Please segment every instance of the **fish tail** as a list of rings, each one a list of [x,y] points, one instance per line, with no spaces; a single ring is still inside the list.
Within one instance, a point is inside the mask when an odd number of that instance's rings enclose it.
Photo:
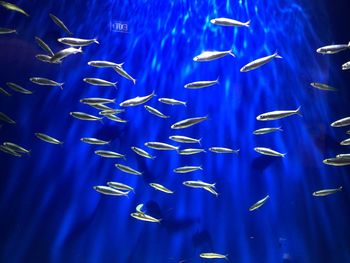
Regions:
[[[233,50],[230,50],[228,54],[234,57],[235,57],[234,52],[233,54]]]
[[[201,170],[203,170],[202,165],[200,165],[199,168]]]
[[[220,84],[219,79],[219,75],[216,80],[216,83],[219,84]]]
[[[283,131],[282,127],[280,127],[276,128],[280,131]]]
[[[342,191],[343,187],[341,186],[337,189],[340,191]]]
[[[97,38],[95,38],[94,41],[94,43],[99,44],[100,44]]]
[[[282,59],[283,57],[278,54],[277,49],[274,54],[275,59],[276,58],[278,58]]]
[[[228,258],[229,254],[225,254],[227,255],[224,255],[224,259],[228,261],[230,260]]]
[[[116,82],[112,83],[115,88],[118,82],[117,80]]]
[[[132,81],[135,86],[136,83],[136,79],[132,78]]]
[[[63,87],[64,83],[59,83],[60,89],[63,90]]]
[[[199,141],[198,142],[200,146],[202,146],[201,143],[202,138],[201,138],[197,140]]]
[[[300,115],[302,118],[303,115],[301,113],[301,106],[299,106],[296,111],[296,114]]]
[[[187,106],[187,102],[184,102],[183,106],[184,105],[186,108]]]
[[[249,20],[243,24],[245,25],[243,26],[249,27],[250,25],[251,20]]]
[[[99,121],[103,124],[104,124],[103,119],[102,117]]]
[[[285,154],[282,154],[283,159],[287,153],[284,153]]]
[[[212,186],[210,187],[216,188],[216,183],[214,183],[210,185]]]
[[[157,156],[152,156],[151,159],[155,159],[156,157]]]
[[[348,46],[350,49],[350,43],[349,41]]]

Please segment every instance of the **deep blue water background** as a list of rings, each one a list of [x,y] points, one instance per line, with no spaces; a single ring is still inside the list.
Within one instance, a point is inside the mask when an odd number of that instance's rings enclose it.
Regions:
[[[205,262],[198,256],[202,252],[213,251],[229,255],[230,262],[350,262],[349,168],[325,166],[321,160],[348,151],[338,143],[347,137],[344,129],[329,127],[334,120],[350,115],[349,98],[349,72],[342,72],[339,66],[350,59],[350,50],[331,56],[323,56],[314,52],[319,46],[335,43],[347,43],[350,39],[347,27],[349,4],[344,1],[280,1],[276,0],[244,1],[41,1],[16,2],[30,14],[29,18],[0,8],[0,27],[17,27],[18,35],[0,35],[0,86],[5,88],[5,82],[12,81],[36,92],[32,95],[15,94],[0,98],[0,109],[18,121],[15,126],[4,124],[0,129],[0,141],[12,141],[32,150],[30,157],[17,158],[1,153],[0,200],[0,262],[153,262]],[[141,106],[129,108],[121,115],[129,123],[99,122],[84,122],[71,117],[68,112],[81,111],[96,115],[98,111],[78,102],[85,97],[116,98],[118,104],[125,99],[148,94],[154,90],[158,96],[148,103],[171,117],[165,120],[151,115]],[[193,156],[180,156],[175,152],[149,151],[158,157],[154,160],[143,159],[131,151],[130,146],[142,147],[146,141],[170,142],[168,136],[178,134],[202,138],[202,147],[221,146],[241,149],[239,155],[218,155],[210,152]],[[55,52],[65,47],[55,40],[65,35],[49,18],[50,11],[61,18],[76,37],[99,39],[100,44],[84,48],[84,53],[69,57],[60,65],[51,65],[35,60],[35,54],[43,53],[33,40],[35,36],[42,37]],[[118,181],[132,185],[136,193],[130,193],[129,198],[104,196],[92,190],[94,185],[102,185],[109,181]],[[107,60],[119,63],[125,62],[124,67],[137,81],[136,85],[118,75],[111,69],[98,69],[87,66],[89,60]],[[296,108],[301,105],[303,115],[264,123],[256,121],[256,116],[267,111]],[[256,58],[270,54],[277,50],[284,59],[274,61],[257,70],[243,74],[238,71],[245,64]],[[233,49],[236,59],[230,56],[208,63],[197,63],[191,60],[203,50],[224,50]],[[243,21],[251,19],[251,27],[234,29],[212,25],[209,20],[216,17],[230,17]],[[198,179],[217,183],[218,198],[205,191],[183,187],[182,181]],[[149,214],[163,220],[160,225],[135,220],[130,215],[138,203],[144,203]],[[175,131],[170,129],[171,124],[181,119],[209,115],[208,121],[184,130]],[[36,86],[27,80],[34,76],[48,77],[64,83],[64,90]],[[118,89],[90,86],[81,80],[86,77],[98,77],[118,82]],[[126,161],[102,159],[94,154],[95,149],[108,149],[127,154]],[[219,85],[200,90],[188,90],[183,87],[188,82],[218,78]],[[261,156],[252,149],[258,146],[264,146],[288,153],[284,159]],[[34,136],[34,132],[44,132],[65,142],[63,146],[51,145],[40,141]],[[334,188],[344,186],[344,192],[324,198],[313,198],[312,192],[325,188]],[[185,175],[173,173],[172,169],[183,165],[203,165],[204,170]],[[117,162],[132,166],[145,173],[140,177],[122,173],[113,166]],[[83,144],[79,138],[91,136],[113,141],[106,147]],[[253,130],[268,126],[282,126],[284,132],[254,137]],[[311,88],[309,83],[315,81],[328,83],[338,88],[338,92],[324,92]],[[187,107],[164,105],[156,100],[160,97],[171,97],[189,102]],[[159,192],[149,186],[150,181],[160,183],[175,191],[172,196]],[[123,21],[128,24],[128,33],[112,32],[111,21]],[[257,211],[249,212],[248,207],[269,193],[271,199]]]

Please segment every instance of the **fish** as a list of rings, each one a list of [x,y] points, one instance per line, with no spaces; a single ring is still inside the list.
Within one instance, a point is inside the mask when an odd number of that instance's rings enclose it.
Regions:
[[[210,150],[209,151],[216,153],[238,153],[240,149],[234,150],[229,148],[221,147],[212,147],[208,149]]]
[[[63,142],[59,141],[59,140],[50,136],[46,134],[40,133],[35,133],[35,136],[39,139],[46,142],[53,144],[63,144]]]
[[[134,188],[128,185],[118,182],[107,182],[107,185],[111,187],[119,190],[123,190],[130,191],[134,192]]]
[[[199,123],[208,119],[208,115],[203,117],[198,117],[186,119],[175,123],[171,126],[171,129],[181,129],[189,127]]]
[[[159,98],[158,101],[165,104],[172,105],[172,106],[175,105],[184,105],[185,107],[187,106],[187,102],[181,101],[175,99],[169,98]]]
[[[51,59],[52,57],[48,55],[44,54],[39,54],[35,55],[36,59],[38,59],[40,61],[53,64],[59,64],[63,62],[59,60],[58,61],[52,62]]]
[[[121,191],[111,187],[107,186],[94,186],[93,189],[100,193],[107,195],[120,196],[128,196],[129,191],[125,192]]]
[[[158,219],[148,215],[144,213],[136,212],[129,214],[136,219],[144,221],[151,222],[160,223],[161,221],[161,219]]]
[[[125,111],[124,109],[111,109],[109,110],[104,110],[99,112],[99,115],[105,116],[110,115],[118,114]]]
[[[270,197],[268,194],[267,196],[253,204],[249,209],[249,211],[251,211],[255,210],[259,208],[267,202],[267,201]]]
[[[112,68],[119,74],[119,75],[127,79],[132,81],[135,86],[136,82],[136,79],[131,76],[124,70],[122,66],[124,64],[120,64]]]
[[[211,86],[215,85],[219,83],[219,79],[217,78],[216,80],[204,81],[198,81],[189,83],[183,86],[186,88],[189,89],[198,89]]]
[[[281,127],[278,127],[274,128],[262,128],[254,131],[253,134],[256,135],[261,135],[266,134],[277,131],[283,131]]]
[[[341,185],[339,188],[333,189],[326,189],[313,192],[313,196],[325,196],[329,195],[342,191],[343,187]]]
[[[22,87],[17,84],[11,82],[7,82],[6,85],[13,90],[20,93],[25,94],[32,94],[33,92]]]
[[[127,166],[120,164],[115,164],[115,168],[116,167],[120,170],[126,173],[137,175],[142,175],[142,172],[140,172],[128,166]]]
[[[80,99],[80,102],[86,104],[91,105],[102,104],[115,103],[115,99],[99,98],[83,98],[85,99]]]
[[[350,154],[340,154],[336,155],[336,158],[339,158],[350,159]]]
[[[137,205],[135,210],[140,213],[144,213],[144,211],[142,211],[144,204],[139,204]]]
[[[302,116],[301,113],[301,106],[300,106],[295,110],[288,110],[274,111],[261,114],[255,118],[260,121],[264,121],[275,120],[287,117],[292,115],[299,114],[297,115]]]
[[[16,122],[11,118],[9,116],[2,112],[0,112],[0,120],[1,120],[7,123],[12,124],[16,124]]]
[[[184,180],[183,185],[190,187],[197,188],[214,188],[215,190],[216,183],[207,183],[200,180],[196,180],[198,181],[185,181]]]
[[[176,173],[187,173],[199,170],[203,170],[202,166],[184,166],[176,168],[173,171]]]
[[[77,48],[70,47],[59,51],[52,56],[50,60],[52,64],[53,63],[61,63],[62,59],[66,58],[68,56],[75,54],[81,53],[83,52],[81,47]]]
[[[80,112],[70,112],[70,115],[78,119],[82,120],[93,121],[97,121],[97,120],[101,121],[102,119],[102,117],[99,117],[91,115],[86,113]]]
[[[16,29],[2,28],[0,26],[0,34],[7,34],[16,33],[17,35],[17,30]]]
[[[24,148],[17,144],[10,142],[3,142],[3,144],[6,148],[10,149],[15,152],[28,154],[28,155],[30,154],[30,150],[28,150]]]
[[[346,133],[346,134],[350,135],[350,131],[349,129]]]
[[[110,144],[111,141],[107,141],[98,139],[97,138],[89,137],[83,137],[85,138],[81,138],[80,140],[85,143],[89,144],[100,145],[105,145]]]
[[[251,21],[249,20],[246,22],[241,22],[233,19],[227,18],[214,18],[216,19],[211,19],[210,21],[212,24],[224,26],[244,27],[249,27]]]
[[[99,44],[99,43],[96,38],[92,39],[85,39],[77,38],[67,37],[63,37],[65,38],[61,38],[57,39],[57,41],[63,44],[68,45],[72,47],[80,47],[89,45],[93,43]]]
[[[4,89],[0,87],[0,93],[4,95],[9,97],[12,96],[11,94]]]
[[[47,78],[35,77],[31,77],[33,78],[28,79],[35,84],[41,85],[52,86],[56,86],[61,88],[62,90],[63,88],[64,83],[59,83],[55,81],[51,80]]]
[[[4,145],[0,145],[0,151],[4,152],[4,153],[12,155],[17,157],[21,157],[22,155],[17,152],[16,152],[13,150],[9,148]]]
[[[243,66],[240,70],[240,72],[247,72],[258,68],[264,65],[269,62],[273,59],[276,58],[282,58],[276,51],[274,54],[257,59]]]
[[[220,195],[216,192],[216,190],[210,187],[203,187],[203,189],[208,191],[216,196]]]
[[[134,146],[130,148],[137,154],[143,157],[151,159],[155,159],[156,157],[149,154],[149,153],[142,149]]]
[[[129,121],[120,118],[114,115],[109,114],[104,116],[110,120],[111,120],[116,122],[125,123]]]
[[[335,121],[332,123],[331,124],[332,127],[340,127],[349,126],[350,124],[350,117],[346,117]]]
[[[176,150],[176,152],[179,148],[179,147],[164,143],[160,142],[146,142],[144,145],[150,148],[158,150]]]
[[[97,156],[98,155],[102,157],[109,158],[121,158],[125,159],[125,155],[123,155],[119,153],[111,151],[103,150],[97,150],[94,152]]]
[[[346,146],[350,145],[350,138],[346,139],[340,142],[340,145],[342,145]]]
[[[269,148],[261,147],[255,147],[254,150],[259,153],[264,155],[280,157],[285,157],[286,153],[283,154]]]
[[[29,14],[21,8],[14,4],[8,2],[2,1],[0,1],[0,5],[9,10],[13,11],[18,12],[28,17],[29,17]]]
[[[344,158],[327,158],[329,159],[324,159],[323,162],[325,164],[335,166],[345,166],[350,165],[350,159]]]
[[[97,86],[111,86],[116,87],[116,86],[118,82],[112,82],[97,78],[84,78],[83,81],[89,84]]]
[[[193,58],[193,61],[200,62],[210,61],[213,60],[221,58],[227,55],[231,55],[231,56],[235,57],[235,56],[232,51],[233,50],[228,50],[226,51],[204,51],[199,55],[198,55]]]
[[[171,136],[169,136],[169,139],[177,142],[184,143],[199,143],[197,144],[201,145],[201,142],[202,138],[198,139],[193,138],[185,136],[175,135]]]
[[[156,183],[150,183],[150,186],[156,189],[157,190],[170,194],[171,194],[175,193],[164,186],[160,184]]]
[[[349,70],[350,68],[350,61],[347,62],[342,65],[342,70]]]
[[[106,68],[110,67],[112,68],[117,67],[121,67],[124,63],[117,64],[117,63],[106,61],[89,61],[88,64],[90,66],[101,68]]]
[[[203,152],[207,152],[203,149],[195,148],[189,148],[181,150],[178,153],[182,155],[190,155],[199,153]]]
[[[39,46],[40,47],[46,52],[48,53],[49,57],[55,56],[54,55],[54,54],[50,47],[40,38],[39,37],[35,37],[35,40],[36,42]]]
[[[49,15],[53,22],[62,29],[69,35],[72,35],[73,34],[67,27],[63,22],[62,20],[61,20],[56,16],[50,13]]]
[[[201,253],[200,256],[201,258],[212,259],[224,259],[228,260],[228,254],[225,255],[211,252],[207,253]]]
[[[313,82],[309,84],[311,85],[311,86],[320,90],[331,91],[336,91],[338,90],[333,87],[327,84],[320,83],[314,82]]]
[[[152,93],[148,95],[140,97],[141,96],[138,96],[134,98],[126,100],[120,103],[119,106],[123,107],[127,107],[140,105],[147,102],[155,96],[156,96],[155,92],[153,90]]]
[[[101,104],[97,104],[91,105],[92,104],[88,105],[96,109],[102,110],[102,111],[107,110],[111,110],[113,109],[107,106],[108,105]]]
[[[350,41],[348,44],[344,44],[332,45],[324,46],[317,49],[316,52],[322,54],[335,54],[339,52],[343,51],[350,48]]]
[[[167,116],[162,113],[158,110],[150,106],[146,105],[144,106],[146,110],[152,114],[161,118],[168,118],[171,116]]]

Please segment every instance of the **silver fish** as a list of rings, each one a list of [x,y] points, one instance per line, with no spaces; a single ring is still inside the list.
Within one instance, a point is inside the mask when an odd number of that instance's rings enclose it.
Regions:
[[[238,153],[239,151],[239,149],[235,150],[229,148],[221,147],[213,147],[209,148],[209,151],[216,153]]]
[[[346,139],[340,142],[340,145],[342,145],[346,146],[350,145],[350,138]]]
[[[277,131],[284,131],[280,128],[282,127],[279,127],[275,128],[262,128],[254,131],[253,134],[256,135],[261,135]]]
[[[84,78],[83,81],[89,84],[97,86],[111,86],[116,87],[116,86],[118,82],[112,82],[97,78]]]
[[[91,105],[102,104],[115,103],[115,99],[99,98],[83,98],[85,99],[81,99],[80,102],[86,104]]]
[[[345,166],[350,165],[350,159],[344,158],[329,158],[324,160],[323,159],[323,163],[328,165],[337,166]]]
[[[21,157],[22,155],[9,148],[4,145],[0,145],[0,151],[4,152],[4,153],[12,155],[12,156]]]
[[[162,185],[157,183],[150,183],[150,186],[157,190],[170,194],[173,194],[174,192]]]
[[[22,14],[23,14],[28,17],[30,15],[21,8],[11,3],[3,1],[0,1],[0,5],[9,10],[21,13]]]
[[[151,99],[156,95],[154,91],[150,94],[145,96],[139,97],[141,96],[138,96],[134,98],[126,100],[119,104],[122,107],[136,106],[141,104],[145,103]]]
[[[147,111],[148,111],[152,114],[161,118],[168,118],[171,116],[167,116],[162,113],[158,110],[150,106],[146,105],[144,106]]]
[[[10,97],[8,96],[13,96],[11,94],[4,89],[0,87],[0,93],[4,95]]]
[[[214,188],[208,187],[203,187],[203,189],[208,191],[216,196],[218,196],[219,195]]]
[[[58,61],[52,62],[51,59],[52,57],[48,55],[44,54],[38,54],[34,57],[40,61],[47,63],[55,64],[59,64],[63,62],[59,60]]]
[[[226,51],[205,51],[198,55],[193,58],[193,61],[200,62],[209,61],[221,58],[227,55],[230,55],[234,57],[236,56],[232,53],[232,50],[228,50]]]
[[[35,40],[36,42],[39,46],[40,47],[46,52],[47,52],[50,57],[54,56],[54,54],[50,47],[40,38],[39,37],[35,37]]]
[[[338,90],[333,87],[326,84],[314,82],[313,81],[310,85],[315,88],[316,88],[320,90],[331,91],[335,91]]]
[[[99,117],[91,115],[86,113],[80,112],[70,112],[70,115],[78,119],[82,120],[93,121],[97,121],[97,120],[101,121],[102,119],[102,117]]]
[[[7,82],[6,85],[13,90],[20,93],[25,94],[32,94],[33,92],[22,87],[17,84],[11,82]]]
[[[67,33],[67,34],[71,35],[74,33],[71,33],[65,24],[56,16],[50,13],[49,15],[53,22]]]
[[[350,68],[350,61],[345,63],[342,65],[342,70],[349,70]]]
[[[325,196],[329,195],[342,191],[343,187],[341,185],[339,188],[333,189],[326,189],[313,192],[313,196]]]
[[[16,122],[11,118],[9,116],[2,112],[0,112],[0,120],[1,120],[10,124],[16,124]]]
[[[99,111],[99,115],[105,116],[110,115],[118,114],[125,111],[124,109],[112,109],[108,110],[104,110],[100,112]]]
[[[80,47],[89,45],[93,43],[99,44],[99,43],[96,38],[92,39],[84,39],[78,38],[66,37],[64,38],[59,38],[57,41],[63,44],[68,45],[74,47]]]
[[[185,88],[190,89],[198,89],[211,86],[215,85],[219,83],[217,78],[216,80],[206,81],[198,81],[189,83],[184,86]]]
[[[186,149],[181,150],[180,149],[179,154],[184,155],[190,155],[199,153],[203,152],[207,152],[203,149],[195,148],[188,148]]]
[[[113,109],[107,106],[108,105],[100,104],[96,104],[92,105],[88,105],[99,110],[103,110],[101,111],[107,110],[111,110]]]
[[[143,221],[159,223],[161,222],[161,219],[158,219],[148,215],[144,213],[136,212],[129,214],[136,219]]]
[[[57,139],[45,134],[41,133],[35,133],[35,136],[39,139],[52,144],[63,144],[63,142],[62,142]]]
[[[199,170],[203,170],[202,166],[184,166],[176,168],[173,171],[176,173],[187,173]]]
[[[117,63],[106,61],[92,61],[88,62],[88,65],[95,67],[101,68],[105,68],[112,67],[112,68],[117,67],[121,67],[124,63],[117,64]]]
[[[101,145],[105,145],[110,143],[110,141],[101,140],[96,138],[90,137],[83,137],[85,138],[81,138],[81,141],[88,144]]]
[[[189,127],[199,123],[208,119],[208,116],[203,116],[205,117],[198,117],[186,119],[181,121],[177,122],[171,126],[171,129],[181,129]]]
[[[164,104],[173,105],[184,105],[185,107],[187,106],[187,102],[181,101],[175,99],[167,98],[159,98],[158,101],[164,103]]]
[[[134,146],[130,148],[137,154],[143,157],[151,159],[155,159],[156,157],[151,155],[147,152],[144,150],[140,148],[136,147],[134,147]]]
[[[66,58],[68,56],[75,54],[81,53],[83,52],[81,47],[77,48],[70,47],[59,51],[52,56],[50,60],[52,64],[53,63],[61,63],[62,59]]]
[[[94,152],[97,156],[98,155],[102,157],[109,158],[121,158],[125,159],[125,155],[123,155],[119,153],[111,151],[103,150],[97,150]]]
[[[107,185],[111,187],[119,190],[123,190],[130,191],[134,192],[134,188],[128,185],[118,182],[107,182]]]
[[[253,70],[258,68],[264,65],[272,60],[272,59],[277,58],[282,58],[276,51],[274,54],[257,59],[247,64],[240,69],[240,72],[245,72]]]
[[[267,202],[267,201],[270,197],[268,194],[266,197],[260,200],[254,204],[249,208],[249,211],[251,211],[255,210],[259,208]]]
[[[31,77],[33,78],[28,79],[35,84],[41,85],[52,86],[56,86],[61,88],[62,90],[63,88],[64,83],[59,83],[55,81],[51,80],[47,78],[35,77]]]
[[[338,158],[350,159],[350,154],[339,154],[335,157]]]
[[[179,148],[179,147],[164,143],[158,142],[146,142],[145,145],[146,146],[153,149],[160,150],[176,150],[176,152]]]
[[[3,145],[7,148],[12,150],[13,151],[20,153],[30,154],[30,150],[28,150],[24,148],[17,144],[9,142],[4,142]]]
[[[201,258],[212,259],[224,259],[228,260],[228,254],[226,255],[221,254],[217,253],[210,252],[208,253],[201,253],[200,256]]]
[[[350,131],[349,129],[346,133],[346,134],[350,135]]]
[[[255,147],[254,150],[259,153],[264,155],[280,157],[285,157],[286,153],[283,154],[269,148],[261,147]]]
[[[241,22],[233,19],[225,18],[214,18],[216,19],[211,19],[210,21],[212,24],[224,26],[244,27],[249,27],[250,25],[250,20],[246,22]]]
[[[0,34],[7,34],[16,33],[17,35],[17,33],[16,29],[2,28],[0,28]]]
[[[200,180],[196,180],[198,181],[185,181],[184,180],[183,185],[190,187],[197,188],[205,188],[203,187],[210,188],[215,188],[216,183],[210,184],[211,183],[206,183]]]
[[[201,145],[201,142],[202,138],[198,139],[193,138],[185,136],[175,135],[171,136],[169,136],[169,139],[177,142],[184,143],[199,143],[197,144]]]
[[[115,164],[115,168],[116,167],[120,170],[126,173],[137,175],[142,175],[142,172],[140,172],[128,166],[127,166],[120,164]]]
[[[343,51],[350,48],[350,41],[348,44],[330,45],[318,48],[316,51],[317,53],[326,54],[335,54],[339,52]]]
[[[136,82],[136,79],[131,76],[122,68],[122,64],[120,65],[118,65],[114,67],[114,69],[118,74],[127,79],[132,81],[135,86]]]
[[[111,187],[107,186],[96,186],[92,187],[98,192],[106,195],[121,196],[128,196],[129,191],[125,192],[121,191]]]
[[[346,117],[335,121],[332,123],[331,124],[332,127],[342,127],[350,125],[350,117]]]
[[[275,120],[287,117],[293,115],[297,114],[301,116],[301,106],[294,110],[288,110],[274,111],[261,114],[256,118],[257,120],[264,121]]]
[[[109,114],[104,116],[110,120],[117,122],[123,123],[127,123],[129,121],[120,118],[114,115]]]

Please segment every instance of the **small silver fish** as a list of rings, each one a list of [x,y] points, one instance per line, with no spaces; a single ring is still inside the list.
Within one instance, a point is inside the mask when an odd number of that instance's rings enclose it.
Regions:
[[[209,148],[209,151],[216,153],[238,153],[239,151],[239,149],[235,150],[229,148],[221,147],[213,147]]]
[[[121,158],[125,159],[125,155],[123,155],[119,153],[111,151],[103,150],[97,150],[94,152],[97,156],[98,155],[102,157],[109,158]]]
[[[4,89],[0,87],[0,93],[4,95],[9,97],[12,96],[11,94]]]
[[[52,56],[50,60],[52,64],[53,63],[61,63],[62,59],[66,58],[68,56],[75,54],[81,53],[83,52],[81,47],[77,48],[70,47],[59,51]]]
[[[99,111],[99,115],[105,116],[110,115],[118,114],[125,111],[124,109],[112,109],[108,110],[104,110],[100,112]]]
[[[254,131],[253,134],[256,135],[261,135],[266,134],[277,131],[284,131],[280,128],[282,127],[278,127],[276,128],[262,128]]]
[[[199,170],[203,170],[202,166],[184,166],[176,168],[173,171],[176,173],[187,173]]]
[[[100,193],[107,195],[120,196],[128,196],[129,191],[125,192],[121,191],[111,187],[107,186],[94,186],[93,189]]]
[[[171,116],[167,116],[162,113],[158,110],[150,106],[146,105],[144,106],[146,110],[152,114],[161,118],[168,118]]]
[[[81,99],[80,102],[86,104],[91,105],[102,104],[115,103],[115,99],[99,98],[83,98],[85,99]]]
[[[199,123],[208,119],[208,116],[203,116],[205,117],[198,117],[186,119],[181,121],[177,122],[171,126],[171,129],[181,129],[189,127]]]
[[[136,79],[129,75],[122,67],[123,64],[120,64],[118,65],[114,67],[113,67],[116,72],[123,77],[127,79],[132,81],[135,86],[136,82]]]
[[[40,47],[46,52],[47,52],[50,57],[54,56],[54,54],[50,47],[40,38],[39,37],[35,37],[35,40],[36,42],[39,46]]]
[[[7,34],[16,33],[17,35],[17,33],[16,29],[2,28],[0,26],[0,34]]]
[[[200,62],[209,61],[221,58],[227,55],[230,55],[234,57],[236,56],[232,53],[232,50],[228,50],[226,51],[205,51],[198,55],[193,58],[193,61]]]
[[[83,81],[89,84],[97,86],[111,86],[116,87],[116,86],[118,82],[112,82],[97,78],[84,78]]]
[[[266,197],[253,204],[249,209],[249,211],[251,211],[255,210],[259,208],[267,202],[267,201],[270,197],[268,194]]]
[[[80,112],[70,112],[70,115],[78,119],[82,120],[93,121],[97,121],[97,120],[101,121],[102,119],[102,117],[99,117],[91,115],[86,113]]]
[[[29,80],[35,84],[49,86],[56,86],[61,88],[62,90],[63,88],[64,83],[59,83],[55,81],[51,80],[47,78],[37,77],[33,77],[29,79]]]
[[[57,139],[46,134],[40,133],[35,133],[35,136],[39,139],[46,142],[53,144],[63,144],[63,142],[62,142]]]
[[[150,183],[150,186],[157,190],[170,194],[171,194],[175,193],[164,186],[160,184],[156,183]]]
[[[215,85],[219,83],[217,78],[216,80],[206,81],[198,81],[189,83],[184,86],[185,88],[190,89],[198,89],[211,86]]]
[[[175,135],[171,136],[169,136],[169,139],[177,142],[184,143],[199,143],[197,144],[201,145],[201,142],[202,138],[198,139],[193,138],[185,136]]]
[[[302,116],[301,113],[301,106],[300,106],[295,110],[287,110],[275,111],[264,113],[259,115],[256,119],[260,121],[264,121],[275,120],[287,117],[292,115],[299,114],[297,115]]]
[[[8,2],[2,1],[0,1],[0,5],[9,10],[21,13],[22,14],[23,14],[28,17],[30,15],[26,12],[21,8],[16,5],[13,4]]]
[[[161,219],[158,219],[148,215],[144,213],[136,212],[129,214],[136,219],[143,221],[159,223],[161,222]]]
[[[96,109],[104,111],[105,110],[111,110],[113,109],[107,106],[108,105],[100,104],[96,104],[92,105],[88,105]]]
[[[9,116],[2,112],[0,112],[0,120],[1,120],[7,123],[12,124],[16,124],[16,122],[11,118]]]
[[[350,145],[350,138],[346,139],[340,142],[340,145],[342,145],[346,146]]]
[[[179,154],[184,155],[190,155],[199,153],[203,152],[207,152],[203,149],[195,148],[188,148],[186,149],[181,150],[180,149]]]
[[[101,140],[96,138],[90,137],[83,137],[85,138],[81,138],[80,140],[85,143],[89,144],[100,145],[106,145],[110,143],[110,141]]]
[[[105,61],[91,61],[87,63],[89,64],[87,65],[100,68],[106,68],[110,67],[114,68],[115,67],[119,67],[117,66],[121,67],[124,63],[118,64],[113,62]]]
[[[280,157],[285,157],[286,153],[282,154],[282,153],[276,151],[269,148],[261,147],[255,147],[254,150],[259,153],[264,155]]]
[[[19,153],[21,153],[30,154],[30,150],[28,150],[17,144],[10,142],[4,142],[3,145],[7,148]]]
[[[9,148],[4,145],[0,145],[0,151],[1,151],[7,154],[18,157],[21,157],[22,155]]]
[[[145,103],[151,99],[156,95],[154,91],[150,94],[145,96],[139,97],[141,96],[138,96],[134,98],[126,100],[120,103],[119,106],[123,107],[127,107],[140,105],[144,103]]]
[[[325,196],[329,195],[342,191],[343,187],[341,185],[339,188],[333,189],[326,189],[313,192],[313,196]]]
[[[176,150],[176,152],[179,148],[179,147],[164,143],[158,142],[146,142],[145,145],[146,146],[153,149],[160,150]]]
[[[37,60],[47,63],[55,64],[59,64],[63,62],[59,60],[58,61],[52,62],[51,59],[52,57],[48,55],[44,54],[38,54],[34,56],[37,58],[35,59],[39,59]]]
[[[335,91],[338,90],[333,87],[329,85],[321,83],[314,82],[313,81],[310,85],[315,88],[319,89],[320,90],[331,91]]]
[[[350,125],[350,117],[346,117],[335,121],[332,123],[331,124],[332,127],[342,127]]]
[[[349,70],[350,68],[350,61],[347,62],[342,65],[342,70]]]
[[[147,152],[144,150],[140,148],[136,147],[134,147],[134,146],[130,148],[137,154],[143,157],[151,159],[155,159],[156,157],[151,155]]]
[[[71,35],[74,33],[71,33],[67,27],[63,22],[62,20],[61,20],[56,16],[50,13],[49,15],[53,22],[67,33],[67,34]]]
[[[121,123],[127,123],[128,121],[118,117],[118,116],[113,115],[109,114],[104,116],[110,120]]]
[[[217,253],[210,252],[208,253],[201,253],[200,256],[201,258],[212,259],[224,259],[228,260],[228,254],[225,255]]]
[[[323,159],[323,163],[328,165],[337,166],[345,166],[350,165],[350,159],[344,158],[329,158],[324,160]]]
[[[20,93],[25,94],[32,94],[33,92],[22,87],[17,84],[11,82],[7,82],[6,85],[13,90]]]
[[[240,72],[247,72],[258,68],[264,65],[272,60],[272,59],[277,58],[282,58],[276,51],[274,54],[257,59],[247,64],[240,69]]]
[[[343,51],[350,48],[350,41],[348,44],[330,45],[318,48],[316,51],[317,53],[326,54],[335,54],[339,52]]]
[[[107,182],[107,185],[111,187],[119,190],[123,190],[130,191],[134,192],[134,188],[128,185],[118,182]]]
[[[115,168],[116,167],[120,170],[126,173],[137,175],[142,175],[142,172],[140,172],[128,166],[127,166],[120,164],[115,164]]]
[[[210,184],[212,183],[206,183],[200,180],[196,180],[198,181],[185,181],[184,180],[183,185],[190,187],[197,188],[202,188],[206,187],[215,188],[216,183]]]
[[[159,98],[158,101],[165,104],[172,105],[172,106],[175,105],[184,105],[185,107],[187,106],[187,102],[181,101],[175,99],[169,98]]]
[[[89,45],[93,43],[99,44],[99,43],[96,38],[92,39],[84,39],[78,38],[66,37],[64,38],[59,38],[57,41],[63,44],[68,45],[74,47],[80,47]]]
[[[241,22],[233,19],[225,18],[214,18],[216,19],[211,19],[210,21],[212,24],[224,26],[244,27],[249,27],[250,25],[250,20],[246,22]]]
[[[350,159],[350,154],[339,154],[335,157],[338,158]]]

